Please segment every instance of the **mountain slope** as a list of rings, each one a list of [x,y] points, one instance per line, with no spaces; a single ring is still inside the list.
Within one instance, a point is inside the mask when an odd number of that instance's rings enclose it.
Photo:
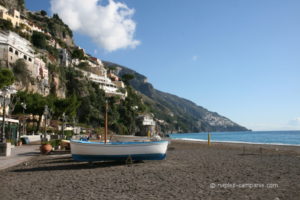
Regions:
[[[109,62],[104,62],[105,66],[110,67],[116,67],[116,73],[120,76],[127,74],[133,74],[135,77],[130,83],[135,90],[139,91],[143,95],[145,103],[149,105],[153,108],[152,112],[154,113],[155,117],[161,121],[161,125],[165,131],[178,132],[190,132],[213,131],[247,131],[247,129],[233,122],[229,119],[220,115],[215,112],[211,112],[204,108],[186,99],[167,93],[157,90],[148,82],[146,77],[130,69],[120,65]]]

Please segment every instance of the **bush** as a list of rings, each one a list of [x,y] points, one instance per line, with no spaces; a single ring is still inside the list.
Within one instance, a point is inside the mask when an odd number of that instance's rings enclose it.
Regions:
[[[46,37],[45,34],[38,32],[34,31],[31,38],[32,44],[36,47],[41,49],[45,49],[47,45],[46,41]]]
[[[74,131],[64,131],[64,136],[66,136],[66,139],[71,139],[74,133],[72,132]]]
[[[44,10],[41,10],[40,13],[42,16],[46,16],[47,14],[48,13]]]
[[[6,30],[9,30],[13,31],[14,30],[13,25],[11,22],[12,21],[3,20],[5,19],[0,19],[0,29],[8,31]]]
[[[75,58],[76,60],[76,58],[80,60],[81,60],[85,59],[84,52],[82,49],[76,48],[77,49],[73,50],[72,54],[72,58]]]
[[[26,85],[31,81],[30,74],[29,70],[27,69],[27,65],[23,59],[18,59],[13,65],[13,72],[15,76],[17,81],[22,82],[23,85]]]
[[[52,147],[56,148],[57,147],[61,144],[61,140],[57,139],[53,140],[52,139],[49,143],[53,146]]]
[[[10,72],[12,71],[6,68],[0,68],[0,89],[6,86],[12,85],[14,81],[14,76],[12,72]]]

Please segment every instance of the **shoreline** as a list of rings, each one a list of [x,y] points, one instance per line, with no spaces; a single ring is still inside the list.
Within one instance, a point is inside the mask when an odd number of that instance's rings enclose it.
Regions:
[[[248,150],[257,150],[261,151],[262,150],[273,151],[273,153],[283,153],[285,152],[300,155],[300,146],[287,145],[269,144],[249,143],[229,142],[215,142],[211,141],[211,143],[210,147],[214,147],[215,146],[219,147],[239,149],[248,148]],[[169,140],[172,142],[179,143],[191,143],[198,144],[202,146],[207,146],[208,148],[207,140],[190,140],[174,139]]]
[[[247,144],[260,145],[264,145],[281,146],[286,146],[299,147],[300,149],[300,144],[292,144],[276,143],[256,143],[252,142],[236,141],[221,141],[211,140],[211,143],[220,143],[237,144]],[[171,140],[178,141],[187,141],[202,142],[206,143],[209,141],[207,140],[198,139],[182,138],[171,138]]]

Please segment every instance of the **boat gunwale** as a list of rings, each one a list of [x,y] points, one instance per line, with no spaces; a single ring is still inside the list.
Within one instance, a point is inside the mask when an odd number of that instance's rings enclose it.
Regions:
[[[156,145],[165,143],[169,143],[170,142],[166,140],[156,141],[141,141],[135,142],[137,141],[131,142],[130,141],[124,142],[106,142],[108,143],[100,142],[83,141],[79,140],[70,140],[71,143],[76,144],[89,144],[100,145],[98,144],[110,146],[113,145],[117,145],[115,146],[120,145],[120,146],[123,145],[143,145],[147,144],[151,145],[155,144]]]

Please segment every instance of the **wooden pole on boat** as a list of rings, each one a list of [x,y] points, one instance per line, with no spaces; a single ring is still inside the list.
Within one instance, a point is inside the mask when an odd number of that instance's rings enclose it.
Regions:
[[[105,145],[107,143],[107,139],[108,125],[108,103],[106,99],[105,113],[105,132],[104,139]]]

